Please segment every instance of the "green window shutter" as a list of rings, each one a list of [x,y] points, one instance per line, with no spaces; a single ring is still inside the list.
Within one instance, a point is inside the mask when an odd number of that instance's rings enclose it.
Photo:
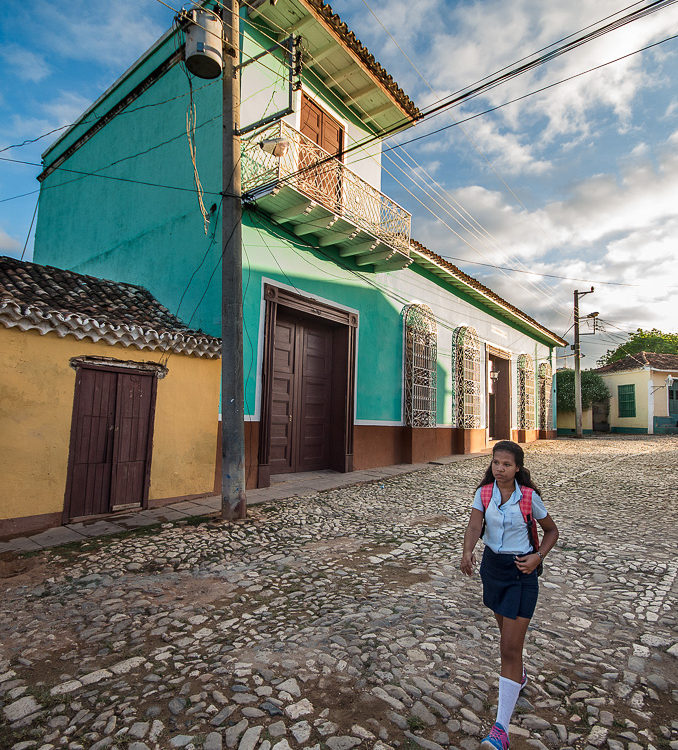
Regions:
[[[618,416],[621,418],[636,417],[635,388],[634,383],[629,385],[618,385]]]

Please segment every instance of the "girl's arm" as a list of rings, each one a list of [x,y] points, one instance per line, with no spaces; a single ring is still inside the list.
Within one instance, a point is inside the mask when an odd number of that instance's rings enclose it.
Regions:
[[[461,571],[467,575],[472,576],[476,561],[475,555],[472,553],[481,534],[483,518],[483,512],[473,507],[464,537],[463,552],[460,567]]]
[[[544,532],[544,534],[539,549],[540,554],[532,553],[516,559],[516,565],[520,571],[527,574],[531,573],[554,546],[559,536],[559,532],[557,526],[549,514],[538,521]]]

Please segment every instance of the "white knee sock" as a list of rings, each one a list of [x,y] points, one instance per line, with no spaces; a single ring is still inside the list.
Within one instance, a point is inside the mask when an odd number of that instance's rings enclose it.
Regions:
[[[520,693],[520,683],[511,680],[500,676],[499,681],[499,696],[496,722],[500,724],[508,732],[511,717],[516,703]]]

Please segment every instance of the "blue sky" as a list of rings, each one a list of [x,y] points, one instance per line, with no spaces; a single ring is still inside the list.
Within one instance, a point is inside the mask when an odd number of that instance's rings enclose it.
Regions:
[[[596,286],[596,293],[582,299],[583,314],[595,310],[608,322],[606,333],[584,339],[588,367],[626,331],[641,327],[676,331],[675,300],[678,289],[678,76],[678,43],[678,38],[407,146],[384,159],[383,190],[413,213],[413,236],[441,255],[586,280],[551,279],[455,261],[466,271],[561,335],[571,326],[572,290]],[[33,138],[75,120],[171,23],[173,13],[154,0],[73,0],[70,4],[8,0],[0,10],[0,148]],[[338,0],[332,6],[420,107],[469,84],[626,6],[619,0],[571,0],[567,3],[545,3],[541,0],[457,2],[438,0],[368,0],[369,6],[397,41],[400,50],[361,0]],[[405,141],[669,37],[678,33],[678,4],[602,37],[457,109],[411,128],[396,140]],[[38,195],[3,200],[37,190],[37,167],[0,162],[0,253],[21,256]],[[35,162],[56,135],[3,152],[0,156]],[[603,281],[619,282],[630,286],[604,285]],[[32,237],[25,254],[31,257]]]

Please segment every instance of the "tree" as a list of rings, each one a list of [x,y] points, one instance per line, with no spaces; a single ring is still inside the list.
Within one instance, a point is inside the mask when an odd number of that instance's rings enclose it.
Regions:
[[[602,377],[593,371],[582,371],[581,375],[582,387],[582,408],[587,409],[594,402],[610,399],[610,393]],[[575,412],[574,387],[574,370],[566,370],[556,371],[557,407],[559,412]]]
[[[621,359],[628,355],[636,354],[642,351],[648,352],[678,354],[678,333],[666,333],[654,328],[648,331],[638,328],[635,332],[631,333],[628,341],[614,349],[610,349],[598,362],[600,366],[612,363]]]

